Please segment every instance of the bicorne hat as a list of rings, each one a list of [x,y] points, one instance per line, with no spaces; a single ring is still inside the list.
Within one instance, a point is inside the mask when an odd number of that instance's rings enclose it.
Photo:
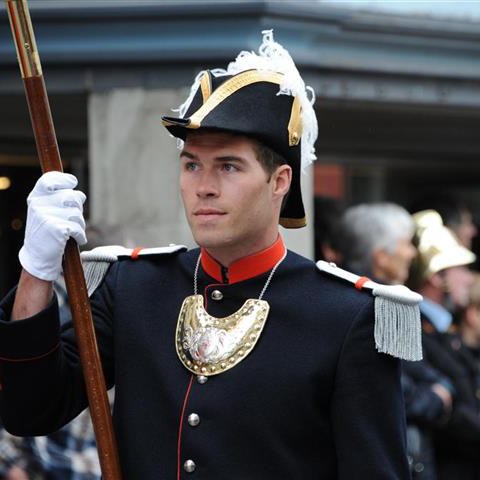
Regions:
[[[306,225],[306,218],[301,193],[300,177],[301,171],[315,159],[314,146],[317,135],[317,121],[313,107],[314,99],[313,90],[305,85],[290,55],[281,45],[274,41],[272,31],[263,31],[263,41],[259,49],[259,54],[244,51],[240,53],[235,61],[230,63],[226,70],[220,69],[202,71],[197,75],[188,98],[178,109],[179,117],[163,116],[162,120],[164,125],[172,135],[184,141],[189,130],[202,129],[225,131],[253,138],[263,143],[285,159],[292,169],[292,182],[289,193],[281,212],[280,224],[287,228],[298,228]]]

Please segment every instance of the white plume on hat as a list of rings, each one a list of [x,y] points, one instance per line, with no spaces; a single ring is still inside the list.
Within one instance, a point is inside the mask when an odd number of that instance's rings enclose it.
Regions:
[[[284,78],[276,95],[288,95],[300,98],[302,120],[301,157],[302,171],[313,162],[316,158],[314,145],[318,135],[318,124],[313,106],[315,101],[314,91],[310,86],[306,86],[292,58],[286,49],[273,39],[273,30],[264,30],[262,43],[259,48],[259,54],[252,51],[241,51],[233,62],[229,63],[227,69],[213,69],[209,71],[216,77],[237,74],[249,70],[255,70],[270,71],[283,74]],[[184,103],[174,110],[183,118],[191,103],[200,84],[201,79],[205,71],[201,71],[196,77],[188,97]]]

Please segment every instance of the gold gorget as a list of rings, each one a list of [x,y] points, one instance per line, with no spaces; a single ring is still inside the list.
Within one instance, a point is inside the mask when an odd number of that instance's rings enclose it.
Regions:
[[[256,299],[248,299],[238,311],[227,317],[217,318],[210,315],[206,312],[202,295],[193,295],[186,298],[182,305],[178,319],[176,333],[176,349],[178,356],[185,367],[190,371],[199,375],[210,376],[218,374],[230,369],[242,361],[254,348],[263,329],[269,312],[269,305],[267,301]]]

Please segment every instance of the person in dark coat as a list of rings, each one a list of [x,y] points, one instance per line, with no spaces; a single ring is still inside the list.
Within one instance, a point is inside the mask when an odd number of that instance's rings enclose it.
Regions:
[[[452,382],[425,360],[420,362],[402,362],[402,386],[404,395],[407,421],[407,451],[413,480],[437,480],[437,471],[433,436],[431,433],[434,428],[444,425],[450,417],[454,390]]]
[[[399,307],[388,287],[376,293],[383,310],[375,315],[375,302],[363,281],[329,265],[318,269],[313,262],[287,250],[277,226],[300,227],[306,223],[300,189],[301,164],[310,162],[316,137],[316,119],[308,92],[287,52],[273,40],[271,32],[265,32],[259,55],[244,51],[224,72],[208,70],[199,75],[186,104],[180,108],[180,118],[163,117],[169,132],[185,141],[180,154],[180,188],[189,225],[199,248],[188,251],[178,246],[146,250],[110,249],[85,254],[87,277],[94,280],[91,303],[107,386],[116,385],[114,423],[124,478],[146,480],[195,478],[203,480],[350,479],[408,480],[409,476],[405,447],[405,423],[399,360],[395,356],[418,358],[416,307],[417,297],[406,289],[394,294],[407,302]],[[85,242],[81,205],[84,199],[71,176],[54,172],[42,176],[30,196],[26,238],[19,256],[24,269],[17,289],[0,303],[0,365],[2,382],[0,414],[9,430],[20,435],[45,433],[61,426],[87,405],[73,328],[59,329],[57,302],[51,291],[51,281],[59,274],[62,253],[67,235]],[[104,278],[98,275],[101,264],[95,262],[107,253],[114,259]],[[409,341],[388,322],[410,332]],[[374,326],[384,331],[375,340]]]
[[[457,417],[448,428],[437,432],[435,443],[438,454],[439,470],[439,478],[443,480],[480,480],[480,460],[478,454],[480,446],[480,274],[476,273],[474,281],[470,289],[468,305],[463,311],[455,327],[442,337],[442,344],[446,350],[457,362],[459,366],[455,381],[457,385],[456,405]]]
[[[451,231],[444,226],[441,218],[435,210],[425,210],[413,215],[416,226],[415,242],[419,252],[413,263],[410,284],[422,294],[424,298],[420,305],[423,334],[423,347],[424,357],[421,362],[404,362],[403,366],[404,374],[410,377],[417,387],[427,385],[431,376],[430,384],[435,392],[443,401],[443,411],[438,410],[438,400],[427,405],[422,403],[425,409],[419,409],[420,415],[412,416],[412,403],[406,400],[408,417],[412,426],[417,426],[421,447],[416,463],[422,465],[414,475],[420,478],[451,478],[443,472],[444,450],[439,451],[435,441],[438,436],[449,436],[449,432],[457,432],[457,441],[461,440],[470,428],[468,416],[464,416],[463,399],[465,388],[461,366],[445,347],[444,338],[452,323],[453,315],[445,306],[465,306],[471,281],[471,274],[466,267],[475,260],[474,254],[460,244]],[[433,472],[427,475],[427,470]]]

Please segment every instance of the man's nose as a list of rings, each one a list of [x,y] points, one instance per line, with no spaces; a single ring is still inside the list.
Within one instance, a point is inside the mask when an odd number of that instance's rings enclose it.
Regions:
[[[208,197],[215,197],[219,195],[220,190],[218,180],[216,177],[215,172],[208,171],[206,170],[200,175],[196,191],[197,195],[201,198]]]

